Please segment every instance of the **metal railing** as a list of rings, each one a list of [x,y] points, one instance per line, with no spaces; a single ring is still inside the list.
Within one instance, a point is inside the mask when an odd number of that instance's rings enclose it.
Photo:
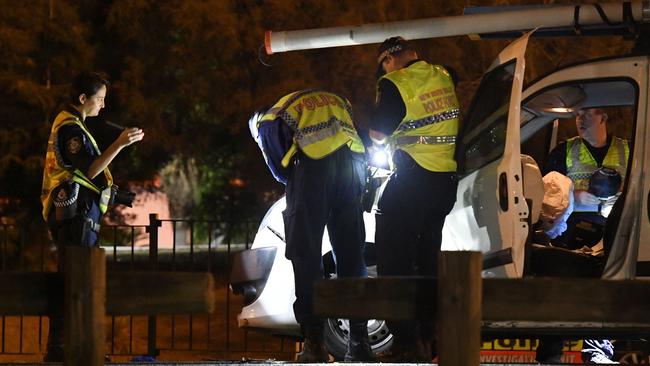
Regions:
[[[108,271],[135,270],[196,271],[213,273],[217,294],[215,313],[199,315],[139,316],[107,316],[107,354],[120,356],[161,355],[185,354],[184,360],[193,352],[212,359],[270,358],[292,360],[296,350],[296,339],[249,332],[237,327],[236,317],[242,306],[242,298],[230,295],[229,282],[231,259],[236,252],[250,248],[255,227],[250,224],[236,225],[224,225],[215,221],[186,219],[160,219],[154,214],[150,214],[148,225],[103,225],[100,234],[100,244],[106,251]],[[1,224],[0,229],[0,270],[27,270],[36,271],[55,270],[54,247],[47,240],[26,250],[25,229],[14,225]],[[42,353],[47,342],[47,317],[1,316],[0,321],[0,354],[21,356]],[[161,235],[162,231],[170,235]]]

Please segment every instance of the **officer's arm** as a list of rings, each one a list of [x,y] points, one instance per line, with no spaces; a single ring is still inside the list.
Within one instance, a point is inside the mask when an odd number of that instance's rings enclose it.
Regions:
[[[123,148],[143,139],[144,133],[140,128],[127,128],[118,137],[102,154],[95,158],[95,159],[89,167],[87,173],[87,178],[93,179],[108,166]]]
[[[378,88],[378,93],[377,102],[372,115],[369,125],[370,133],[370,137],[376,144],[380,141],[393,133],[404,117],[406,113],[406,108],[398,89],[392,82],[386,79],[382,79],[379,83]]]
[[[566,142],[562,142],[555,147],[550,153],[542,173],[545,175],[552,171],[555,171],[561,174],[565,175],[567,174],[566,157]]]
[[[75,169],[85,172],[92,163],[94,151],[81,128],[75,125],[65,125],[60,128],[57,137],[58,142],[57,144],[63,160],[63,163]]]

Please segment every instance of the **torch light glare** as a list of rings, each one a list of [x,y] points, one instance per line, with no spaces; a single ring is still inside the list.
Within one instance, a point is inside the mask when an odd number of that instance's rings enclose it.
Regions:
[[[381,149],[378,149],[373,152],[372,157],[372,161],[373,165],[378,166],[384,166],[386,165],[388,160],[388,156],[385,150]]]

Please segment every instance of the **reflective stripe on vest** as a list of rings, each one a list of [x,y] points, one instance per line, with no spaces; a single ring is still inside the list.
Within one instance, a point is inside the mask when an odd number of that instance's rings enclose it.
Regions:
[[[60,151],[58,151],[57,138],[57,133],[62,126],[74,124],[80,127],[86,136],[91,142],[97,154],[101,153],[96,142],[90,133],[78,117],[66,111],[62,111],[57,116],[53,124],[51,132],[48,141],[48,146],[46,154],[41,196],[41,200],[43,207],[42,216],[47,220],[52,204],[52,199],[51,194],[63,182],[71,180],[100,195],[100,198],[105,196],[113,181],[109,168],[104,169],[104,173],[107,183],[107,187],[103,191],[92,182],[84,173],[65,164]],[[100,211],[103,213],[107,210],[107,204],[108,200],[99,200]]]
[[[437,144],[448,144],[456,142],[456,136],[401,136],[394,139],[395,145],[400,146],[412,144],[430,144],[428,145]]]
[[[566,157],[567,175],[574,183],[574,190],[588,190],[590,177],[599,167],[588,148],[579,137],[575,137],[568,140],[566,144]],[[618,171],[624,181],[625,179],[629,154],[629,147],[626,141],[617,137],[613,137],[602,164],[603,167],[607,167]]]
[[[418,61],[405,68],[397,70],[383,76],[394,84],[400,93],[406,109],[405,116],[389,139],[391,150],[402,150],[409,154],[418,164],[429,171],[440,172],[451,172],[456,171],[456,162],[454,158],[455,148],[455,137],[458,132],[459,107],[452,80],[448,72],[441,66],[429,64],[423,61]]]
[[[357,133],[352,121],[352,111],[348,101],[332,93],[312,89],[292,93],[282,98],[260,119],[259,124],[280,118],[294,131],[293,144],[282,160],[282,165],[287,167],[298,149],[302,150],[309,158],[318,159],[328,155],[343,145],[347,145],[353,152],[364,153],[364,148],[360,138]]]
[[[415,129],[427,126],[436,123],[444,122],[445,121],[458,118],[460,114],[460,109],[454,109],[442,113],[431,116],[426,117],[421,119],[412,121],[404,122],[399,125],[397,129],[398,132]]]

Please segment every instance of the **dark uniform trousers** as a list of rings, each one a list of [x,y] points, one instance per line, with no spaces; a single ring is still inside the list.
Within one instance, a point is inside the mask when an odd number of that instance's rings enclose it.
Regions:
[[[437,257],[441,246],[442,230],[446,216],[452,209],[456,199],[457,181],[456,174],[449,172],[431,172],[421,167],[405,152],[397,151],[393,160],[396,167],[387,184],[378,203],[378,211],[376,215],[376,234],[375,239],[377,247],[378,272],[379,276],[437,276]],[[429,322],[389,321],[388,325],[395,336],[405,343],[414,342],[418,334],[425,339],[431,339],[433,335],[433,320]]]
[[[361,200],[365,179],[365,163],[363,154],[353,153],[345,146],[325,157],[317,160],[308,158],[300,152],[294,159],[289,175],[286,191],[287,209],[283,212],[286,240],[286,257],[292,261],[294,271],[296,300],[293,306],[296,319],[301,325],[320,325],[323,320],[313,314],[313,287],[314,281],[323,277],[323,267],[321,249],[325,227],[327,227],[336,263],[337,277],[365,277],[367,272],[363,254],[365,242],[365,232],[362,213]]]
[[[60,250],[66,246],[77,246],[92,247],[98,244],[98,233],[90,228],[88,222],[99,224],[102,215],[100,211],[98,203],[89,199],[86,203],[79,201],[79,205],[84,206],[78,208],[77,213],[73,218],[58,221],[53,217],[55,214],[55,208],[53,208],[48,221],[49,229],[58,248]]]
[[[72,218],[59,221],[55,220],[56,210],[53,206],[48,221],[48,226],[57,247],[58,255],[58,272],[62,275],[65,267],[65,248],[69,246],[78,246],[93,247],[97,245],[98,241],[98,233],[90,229],[88,222],[88,218],[94,223],[99,223],[102,215],[97,202],[93,198],[97,195],[86,192],[81,188],[82,193],[80,195],[77,206],[77,214]],[[55,299],[49,318],[50,323],[49,328],[47,349],[48,355],[45,357],[52,357],[48,361],[58,361],[62,356],[64,340],[64,319],[63,296],[62,292],[52,294]],[[87,194],[82,198],[83,193]]]

